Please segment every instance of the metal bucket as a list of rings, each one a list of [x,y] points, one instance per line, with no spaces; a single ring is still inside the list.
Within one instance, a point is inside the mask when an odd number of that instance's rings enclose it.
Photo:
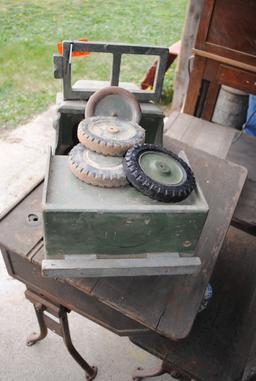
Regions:
[[[223,85],[220,90],[218,98],[216,104],[212,119],[212,123],[213,122],[229,127],[235,128],[241,130],[244,123],[246,119],[248,104],[248,94],[239,90]]]

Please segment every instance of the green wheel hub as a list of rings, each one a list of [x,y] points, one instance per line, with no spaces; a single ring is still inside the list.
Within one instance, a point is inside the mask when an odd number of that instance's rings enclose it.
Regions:
[[[164,153],[148,151],[141,154],[139,158],[139,164],[142,169],[146,175],[155,181],[159,182],[160,184],[169,185],[179,185],[186,181],[187,176],[185,171],[181,164],[178,161]]]

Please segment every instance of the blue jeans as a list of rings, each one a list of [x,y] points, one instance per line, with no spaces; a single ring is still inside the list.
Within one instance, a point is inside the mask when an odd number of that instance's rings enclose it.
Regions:
[[[256,95],[249,95],[249,102],[248,106],[246,123],[246,127],[244,130],[245,133],[251,136],[256,136]]]

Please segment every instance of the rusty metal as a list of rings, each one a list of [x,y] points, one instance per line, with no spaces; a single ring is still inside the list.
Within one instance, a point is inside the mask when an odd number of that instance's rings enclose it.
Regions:
[[[190,376],[179,370],[173,365],[165,361],[163,361],[158,367],[150,369],[137,368],[134,372],[133,375],[133,381],[137,381],[144,380],[144,379],[157,377],[165,374],[169,374],[172,378],[182,381],[190,381],[192,380]]]
[[[26,340],[26,344],[27,346],[31,346],[42,340],[46,337],[48,332],[47,327],[44,318],[43,310],[44,312],[44,306],[41,304],[34,304],[34,307],[40,330],[40,332],[38,333],[34,332],[31,334],[30,334]]]
[[[40,330],[38,334],[34,332],[28,337],[26,343],[28,346],[32,346],[39,341],[44,339],[47,335],[49,329],[63,338],[63,340],[68,351],[73,358],[80,366],[84,370],[86,374],[86,380],[89,381],[94,380],[97,375],[97,367],[89,365],[82,357],[77,351],[73,345],[71,338],[70,333],[67,314],[70,311],[61,305],[54,304],[50,302],[41,296],[30,290],[26,290],[25,293],[26,298],[34,305],[35,310]],[[49,314],[53,315],[59,319],[59,323],[54,320],[50,317],[44,314],[45,310]]]

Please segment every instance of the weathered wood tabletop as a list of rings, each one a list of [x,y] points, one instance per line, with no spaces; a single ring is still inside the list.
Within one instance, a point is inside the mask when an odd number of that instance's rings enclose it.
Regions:
[[[176,141],[166,138],[167,147],[178,153],[182,148],[186,152],[192,167],[205,195],[210,208],[210,212],[197,249],[197,255],[202,259],[202,269],[199,275],[195,276],[125,278],[91,279],[68,280],[84,293],[93,297],[124,315],[169,338],[177,339],[185,337],[189,333],[202,298],[204,290],[208,282],[228,228],[246,177],[247,172],[244,168],[217,158],[201,151],[196,150]],[[43,233],[40,217],[37,225],[30,224],[28,214],[41,214],[41,198],[42,186],[38,186],[33,193],[33,198],[25,199],[22,205],[22,213],[10,213],[1,222],[0,242],[11,251],[22,253],[30,258],[37,257],[39,252],[43,254]],[[204,255],[205,251],[210,252],[210,259],[206,261]]]
[[[206,152],[220,158],[226,159],[243,166],[248,169],[248,176],[236,209],[234,214],[232,223],[242,229],[256,235],[256,169],[255,165],[256,161],[256,138],[246,135],[235,129],[229,128],[194,117],[190,115],[173,112],[170,117],[165,127],[165,140],[169,138],[176,139],[190,146]]]

